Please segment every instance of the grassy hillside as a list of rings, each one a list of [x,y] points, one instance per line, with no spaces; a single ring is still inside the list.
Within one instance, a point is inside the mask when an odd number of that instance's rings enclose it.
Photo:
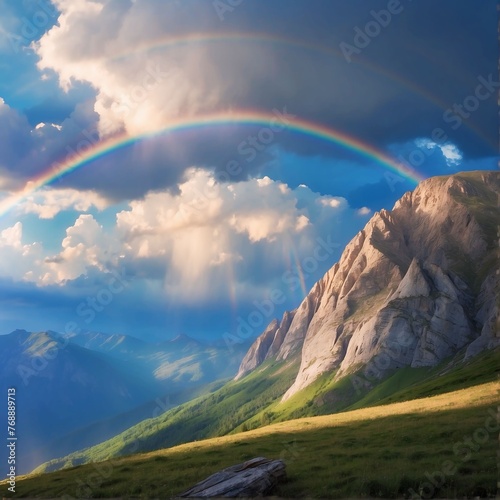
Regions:
[[[215,392],[198,398],[164,413],[158,417],[145,420],[113,438],[93,447],[67,456],[62,459],[53,460],[39,467],[35,471],[48,471],[98,460],[104,460],[112,457],[167,447],[186,442],[227,434],[261,410],[279,399],[293,382],[298,370],[298,362],[267,363],[239,382],[231,381]]]
[[[495,380],[500,372],[500,351],[489,351],[465,362],[461,360],[463,353],[433,368],[402,368],[389,373],[385,379],[376,384],[371,379],[372,389],[365,386],[366,379],[362,379],[362,373],[354,373],[337,381],[333,380],[333,374],[327,373],[319,377],[316,381],[284,403],[277,401],[262,410],[242,425],[238,427],[235,431],[260,427],[262,422],[277,422],[304,417],[330,414],[342,411],[395,402],[403,401],[435,395]]]
[[[283,497],[341,498],[350,496],[411,497],[413,491],[428,497],[488,496],[496,493],[498,433],[496,420],[500,386],[496,381],[428,398],[351,411],[338,414],[283,422],[240,434],[191,443],[164,450],[117,459],[111,462],[92,464],[18,480],[16,496],[46,498],[67,495],[74,497],[154,497],[167,498],[179,493],[219,469],[256,456],[284,459],[287,464],[288,481],[275,493]],[[463,443],[469,437],[469,446]]]
[[[352,375],[334,382],[332,374],[326,374],[284,403],[280,403],[281,397],[293,381],[298,369],[298,363],[266,363],[246,377],[236,382],[232,381],[213,393],[203,396],[169,411],[154,419],[145,420],[115,437],[98,445],[49,462],[36,469],[36,472],[53,471],[58,469],[135,453],[170,447],[178,444],[255,429],[269,424],[298,418],[329,414],[345,410],[430,396],[464,388],[495,380],[500,369],[500,350],[487,352],[466,362],[458,362],[457,357],[434,368],[415,369],[405,368],[389,374],[387,378],[371,389],[358,390]]]
[[[413,375],[421,377],[419,383],[407,384],[405,388],[401,383],[401,377],[408,379],[411,368],[405,368],[398,371],[365,397],[348,409],[356,409],[376,404],[387,404],[436,395],[478,385],[500,379],[500,351],[498,350],[487,351],[476,357],[472,358],[465,362],[459,362],[460,355],[456,356],[442,364],[436,367],[428,369],[417,369],[418,374]]]
[[[166,394],[131,410],[111,418],[98,421],[61,437],[47,445],[50,452],[48,459],[64,456],[76,450],[80,450],[100,443],[111,438],[144,420],[160,414],[168,408],[180,405],[201,395],[216,391],[228,381],[222,380],[196,387],[190,388],[175,394]],[[31,461],[40,464],[40,455],[35,454]]]

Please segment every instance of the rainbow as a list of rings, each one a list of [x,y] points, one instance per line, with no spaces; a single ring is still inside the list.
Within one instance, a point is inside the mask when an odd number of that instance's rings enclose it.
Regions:
[[[10,210],[39,189],[51,183],[65,175],[108,155],[114,152],[148,139],[153,139],[172,132],[226,125],[253,125],[265,127],[282,125],[283,129],[330,142],[343,147],[416,183],[424,179],[420,174],[405,164],[396,161],[385,153],[351,136],[323,125],[300,118],[286,118],[286,122],[281,122],[278,113],[250,110],[235,110],[196,116],[186,117],[175,119],[160,129],[135,136],[122,135],[113,137],[98,143],[81,154],[76,154],[53,166],[28,182],[24,188],[0,201],[0,216],[4,215]]]
[[[145,53],[154,52],[160,50],[170,50],[199,45],[232,43],[230,44],[247,43],[256,45],[261,44],[274,45],[278,47],[312,52],[330,58],[334,58],[345,64],[345,59],[341,50],[335,47],[325,46],[303,40],[296,40],[291,38],[264,33],[213,33],[207,32],[205,33],[193,33],[174,36],[171,35],[139,43],[132,49],[115,53],[111,56],[102,55],[102,59],[112,63],[125,60],[135,56],[143,57]],[[363,67],[382,76],[388,80],[395,82],[402,87],[409,89],[415,94],[419,95],[439,108],[446,110],[449,106],[427,91],[418,86],[414,82],[404,78],[400,75],[373,63],[364,57],[356,57],[353,61],[353,65]]]
[[[133,48],[107,56],[103,54],[102,59],[109,63],[117,62],[135,56],[143,57],[145,53],[153,53],[159,50],[169,50],[198,45],[225,43],[238,44],[236,43],[268,44],[287,49],[307,51],[330,58],[334,58],[345,64],[345,59],[341,50],[336,47],[322,45],[303,40],[294,39],[262,32],[252,33],[214,33],[206,32],[204,33],[191,33],[174,36],[170,35],[138,43]],[[359,56],[353,59],[352,64],[366,69],[405,89],[409,90],[422,98],[425,102],[429,102],[439,109],[445,111],[450,107],[450,103],[445,103],[433,94],[419,86],[415,82],[372,62],[365,57]],[[473,124],[467,122],[466,126],[480,137],[495,146],[489,139],[484,137],[480,129]],[[428,55],[420,51],[418,47],[411,47],[429,59]]]

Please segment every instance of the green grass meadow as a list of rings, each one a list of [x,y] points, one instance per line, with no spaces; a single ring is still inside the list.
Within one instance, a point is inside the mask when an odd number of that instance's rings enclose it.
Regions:
[[[497,478],[498,424],[495,419],[499,398],[497,381],[427,398],[351,411],[337,414],[293,420],[234,435],[190,443],[172,448],[25,478],[18,482],[16,497],[56,498],[65,495],[71,497],[114,498],[118,497],[167,498],[173,497],[217,470],[257,456],[282,459],[287,463],[288,480],[275,493],[281,497],[308,498],[377,497],[392,498],[407,498],[420,494],[425,498],[485,497],[495,495]],[[469,444],[464,444],[465,438],[470,438]]]

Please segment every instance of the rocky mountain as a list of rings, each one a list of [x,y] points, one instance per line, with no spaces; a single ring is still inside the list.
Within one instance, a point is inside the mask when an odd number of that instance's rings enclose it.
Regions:
[[[148,351],[149,344],[144,341],[127,335],[117,334],[106,334],[99,332],[86,331],[78,333],[64,334],[63,337],[68,340],[71,344],[80,346],[93,351],[109,354],[116,358],[124,359],[128,357],[137,357],[140,353],[144,353]]]
[[[485,349],[498,346],[498,293],[500,288],[498,232],[500,217],[500,172],[482,171],[428,179],[402,197],[391,211],[378,211],[346,247],[339,261],[313,287],[296,311],[285,313],[281,321],[274,320],[254,343],[242,361],[236,379],[242,378],[268,359],[282,360],[300,358],[300,368],[295,380],[283,397],[284,401],[329,371],[337,380],[354,371],[369,379],[381,379],[391,370],[406,366],[415,367],[433,366],[462,349],[466,349],[466,357],[474,356]]]
[[[281,347],[295,315],[295,311],[291,312],[287,311],[280,322],[276,319],[271,322],[264,332],[252,345],[246,355],[235,378],[237,380],[243,377],[244,375],[258,366],[267,359],[275,358]]]
[[[42,332],[34,333],[18,330],[8,335],[0,336],[0,387],[3,393],[7,394],[7,387],[14,387],[17,391],[18,428],[24,439],[19,446],[20,471],[26,472],[40,461],[50,455],[49,443],[78,428],[100,419],[104,419],[131,409],[155,397],[160,387],[150,384],[152,377],[140,376],[101,354],[68,342],[55,332]]]

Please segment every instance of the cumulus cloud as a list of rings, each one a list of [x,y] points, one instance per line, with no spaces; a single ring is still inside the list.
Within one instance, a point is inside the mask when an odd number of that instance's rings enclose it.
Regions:
[[[86,273],[92,268],[102,272],[116,265],[118,242],[107,234],[91,215],[79,215],[73,226],[67,228],[65,237],[61,243],[61,251],[56,254],[48,253],[41,242],[23,243],[23,225],[20,221],[0,232],[0,276],[11,278],[15,280],[33,282],[41,286],[56,284],[62,285],[69,280],[73,280]]]
[[[263,240],[272,241],[276,235],[288,231],[299,231],[307,225],[306,218],[296,206],[297,200],[294,192],[282,183],[273,181],[267,177],[263,179],[251,179],[245,182],[230,184],[217,184],[212,173],[198,169],[194,169],[189,172],[188,179],[180,186],[180,196],[165,192],[148,194],[144,200],[138,200],[130,203],[131,210],[123,211],[117,215],[117,227],[130,239],[159,234],[169,234],[202,227],[213,227],[223,225],[245,235],[252,242]],[[150,239],[150,252],[153,247]]]
[[[371,213],[371,209],[370,209],[367,207],[362,207],[356,211],[357,214],[363,216],[367,215]]]
[[[2,270],[3,276],[32,281],[41,286],[66,283],[94,271],[106,272],[123,265],[139,280],[160,283],[168,298],[190,302],[204,300],[224,291],[230,274],[234,286],[249,290],[268,286],[269,281],[284,271],[286,262],[283,256],[293,251],[298,255],[307,255],[314,246],[315,238],[340,230],[339,214],[344,221],[356,216],[344,199],[318,195],[304,185],[295,189],[267,177],[236,183],[217,184],[213,174],[201,169],[192,169],[177,194],[166,191],[149,193],[141,200],[130,201],[128,208],[117,213],[115,225],[104,227],[90,214],[81,214],[66,231],[58,252],[47,252],[40,243],[22,244],[22,226],[20,222],[1,233],[0,260],[5,263],[5,256],[15,251],[20,262],[14,273],[7,265]],[[48,199],[64,194],[67,205],[75,206],[82,201],[71,192],[46,191],[40,194]],[[26,202],[24,212],[39,211],[41,216],[52,215],[51,205],[47,205],[47,212]]]
[[[213,175],[203,170],[191,170],[188,180],[180,186],[181,195],[177,196],[167,193],[149,193],[144,200],[131,202],[129,209],[117,214],[117,229],[126,245],[130,255],[139,258],[163,259],[167,261],[165,286],[192,297],[200,294],[204,295],[217,279],[221,267],[244,261],[249,263],[253,245],[260,243],[268,247],[275,245],[286,235],[300,236],[310,223],[306,211],[297,208],[297,195],[285,185],[267,178],[250,180],[234,184],[216,184]]]
[[[458,147],[453,144],[449,143],[447,144],[439,146],[441,150],[446,159],[448,165],[457,165],[461,163],[463,158],[462,152],[460,151]]]
[[[82,134],[87,130],[93,130],[98,115],[93,111],[93,103],[89,101],[78,104],[72,114],[59,125],[42,122],[33,127],[24,115],[0,99],[0,141],[2,145],[0,152],[0,177],[2,189],[15,191],[24,188],[28,181],[42,172],[46,172],[56,167],[69,159],[77,157],[79,151],[75,151],[75,146],[85,138]]]
[[[66,236],[61,243],[62,250],[58,254],[49,256],[44,261],[39,280],[41,284],[52,284],[57,283],[62,284],[69,280],[73,280],[86,273],[91,268],[104,272],[116,265],[119,252],[119,242],[111,235],[107,234],[101,225],[89,214],[83,214],[78,217],[73,226],[66,229]]]
[[[29,184],[32,180],[58,169],[65,165],[75,164],[84,158],[86,154],[99,143],[100,137],[97,128],[99,115],[94,111],[94,100],[89,100],[77,105],[71,115],[60,124],[42,123],[32,126],[23,114],[9,106],[4,102],[0,102],[0,141],[2,145],[0,149],[0,186],[5,198],[18,198],[20,192],[30,193]],[[72,170],[71,174],[57,179],[57,183],[52,183],[53,197],[58,197],[62,201],[68,197],[69,191],[60,195],[54,195],[55,190],[67,189],[78,190],[91,196],[92,202],[97,208],[101,208],[106,200],[113,201],[140,197],[153,188],[158,189],[164,187],[174,189],[178,181],[182,178],[185,167],[184,161],[174,163],[171,156],[172,144],[167,141],[158,141],[153,144],[148,143],[146,147],[126,148],[96,159],[81,169]],[[50,209],[45,213],[50,216]]]
[[[22,223],[18,221],[15,225],[4,230],[0,234],[0,245],[15,248],[21,248],[22,228]]]
[[[31,213],[36,214],[41,219],[51,219],[61,212],[69,209],[73,209],[80,212],[87,211],[94,206],[97,210],[102,210],[109,206],[109,202],[94,191],[81,191],[74,189],[53,189],[47,188],[36,191],[20,202],[16,208],[17,212],[26,214]]]
[[[62,88],[68,90],[75,81],[89,82],[97,91],[95,110],[100,115],[99,128],[102,137],[124,129],[131,135],[158,128],[170,119],[180,115],[193,114],[215,107],[232,87],[222,79],[213,59],[207,58],[207,49],[200,45],[178,44],[173,51],[171,46],[147,52],[147,47],[166,37],[175,38],[178,25],[176,18],[183,15],[174,3],[144,2],[140,3],[79,1],[57,0],[56,5],[60,12],[58,25],[45,34],[35,46],[36,51],[40,58],[38,68],[54,70],[58,75]],[[190,14],[197,19],[211,9],[210,5],[201,5]],[[252,62],[247,53],[246,62]],[[240,61],[237,65],[243,65],[246,61]]]
[[[341,206],[345,201],[344,199],[339,197],[334,197],[326,196],[318,200],[321,204],[321,205],[333,208],[337,208]]]
[[[267,109],[288,105],[297,114],[310,116],[357,135],[371,143],[401,142],[422,134],[422,123],[442,123],[442,111],[414,92],[413,87],[434,91],[433,99],[448,103],[459,102],[471,90],[449,73],[433,79],[431,69],[437,67],[422,56],[439,43],[443,50],[436,57],[447,65],[453,64],[463,74],[488,74],[495,69],[491,51],[477,25],[463,22],[473,13],[487,21],[493,12],[490,5],[484,5],[480,10],[467,4],[453,7],[456,18],[446,26],[448,37],[442,38],[441,13],[449,11],[452,1],[424,6],[407,12],[397,25],[407,33],[426,25],[426,37],[419,37],[421,50],[409,54],[398,30],[387,32],[370,51],[370,64],[366,65],[361,56],[348,65],[338,49],[339,43],[352,39],[353,33],[345,27],[361,25],[366,22],[364,10],[354,3],[339,16],[336,8],[327,2],[305,12],[291,8],[285,0],[270,2],[257,1],[245,6],[236,28],[237,32],[253,33],[253,41],[232,39],[224,42],[219,39],[234,33],[234,25],[221,23],[211,2],[193,0],[188,6],[185,2],[147,0],[137,1],[53,0],[60,13],[58,21],[33,47],[40,58],[39,68],[54,70],[65,90],[78,80],[90,83],[97,91],[95,110],[99,115],[102,135],[124,128],[131,134],[157,127],[172,118],[238,105]],[[483,132],[495,113],[494,105],[481,107],[471,119],[483,123]],[[212,33],[212,40],[198,41],[202,33]],[[411,72],[406,68],[409,56],[416,70]],[[405,107],[407,119],[401,122],[401,105]],[[491,24],[491,36],[497,36]],[[389,106],[393,102],[399,102],[400,106]],[[465,46],[469,55],[463,57]]]
[[[40,263],[42,256],[42,247],[39,243],[35,242],[29,244],[23,243],[23,226],[21,222],[17,222],[12,226],[7,228],[0,232],[0,275],[10,277],[17,280],[37,281],[37,269],[39,269]]]
[[[455,166],[460,164],[463,159],[463,155],[459,148],[454,144],[449,142],[443,144],[439,144],[432,140],[428,138],[419,138],[414,141],[418,148],[430,150],[432,154],[433,150],[437,150],[441,152],[443,156],[447,166]]]

